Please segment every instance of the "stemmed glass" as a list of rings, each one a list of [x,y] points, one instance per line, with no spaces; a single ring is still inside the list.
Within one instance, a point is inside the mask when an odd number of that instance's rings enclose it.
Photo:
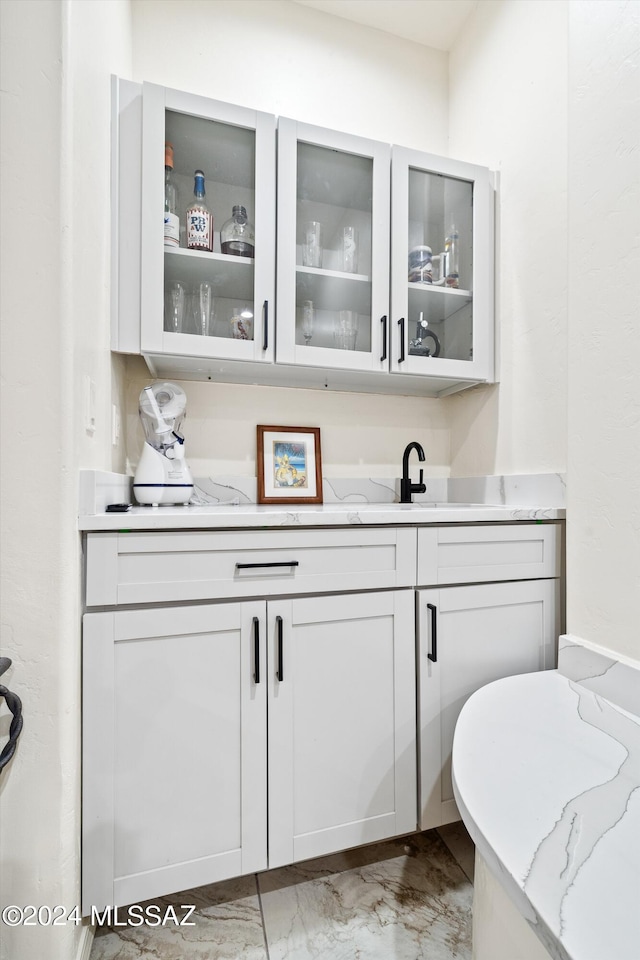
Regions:
[[[199,302],[199,312],[198,317],[199,323],[198,334],[204,336],[212,336],[213,302],[212,287],[209,282],[204,281],[200,283],[198,288]]]
[[[169,291],[169,315],[167,319],[168,324],[167,328],[168,332],[179,333],[183,332],[183,328],[186,296],[186,289],[184,284],[180,281],[173,283]]]
[[[307,300],[302,302],[302,320],[301,327],[305,343],[308,346],[312,338],[314,325],[315,313],[313,301]]]

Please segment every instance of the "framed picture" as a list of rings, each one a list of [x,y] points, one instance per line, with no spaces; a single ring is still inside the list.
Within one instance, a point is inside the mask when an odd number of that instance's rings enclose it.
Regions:
[[[316,427],[284,427],[257,425],[257,436],[258,504],[319,504],[323,503],[320,437],[320,429]]]

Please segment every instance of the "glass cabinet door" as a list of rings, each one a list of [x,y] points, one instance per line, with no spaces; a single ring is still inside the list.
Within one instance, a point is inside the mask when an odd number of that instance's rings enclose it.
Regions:
[[[386,342],[388,303],[389,226],[389,165],[390,149],[387,145],[281,118],[278,123],[278,316],[277,361],[299,365],[360,370],[388,370]]]
[[[392,186],[392,300],[390,341],[392,372],[479,381],[493,379],[492,303],[493,259],[492,220],[488,169],[394,147]]]
[[[275,120],[273,116],[144,83],[143,88],[141,288],[141,353],[272,362],[274,353],[273,325],[275,254]]]

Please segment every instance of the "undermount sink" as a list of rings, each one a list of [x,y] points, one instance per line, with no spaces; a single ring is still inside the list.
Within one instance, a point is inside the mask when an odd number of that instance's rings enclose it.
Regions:
[[[390,503],[376,503],[352,501],[348,502],[343,501],[339,503],[325,503],[325,507],[329,509],[347,509],[356,512],[390,510],[427,509],[491,508],[496,505],[467,503],[436,502]]]

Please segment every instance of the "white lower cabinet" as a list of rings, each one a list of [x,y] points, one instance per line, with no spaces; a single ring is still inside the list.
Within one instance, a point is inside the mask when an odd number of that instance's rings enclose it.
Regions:
[[[122,905],[436,826],[458,818],[451,786],[451,751],[456,720],[466,698],[482,685],[508,675],[554,667],[560,623],[561,525],[517,523],[289,530],[108,532],[87,535],[83,668],[83,908]]]
[[[415,680],[413,591],[399,590],[374,593],[221,603],[89,613],[84,617],[83,798],[83,913],[93,906],[122,905],[416,830]]]
[[[556,645],[560,623],[560,579],[545,579],[420,589],[417,594],[418,630],[418,648],[420,795],[419,829],[428,829],[459,819],[452,788],[451,757],[455,724],[466,699],[481,686],[507,676],[553,668],[556,664]]]

